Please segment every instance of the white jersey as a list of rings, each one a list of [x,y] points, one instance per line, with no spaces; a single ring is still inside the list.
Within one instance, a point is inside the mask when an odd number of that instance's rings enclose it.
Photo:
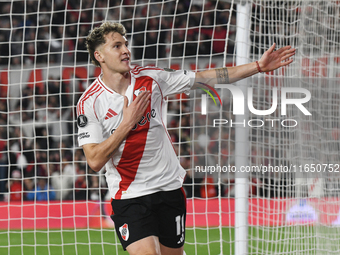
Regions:
[[[111,197],[115,199],[125,199],[137,197],[161,191],[173,190],[181,187],[186,173],[179,163],[168,133],[164,125],[162,117],[162,109],[165,97],[172,94],[188,93],[194,83],[195,73],[186,70],[178,71],[168,71],[153,67],[144,67],[136,66],[130,71],[131,77],[131,82],[127,89],[126,94],[130,104],[140,92],[146,90],[151,92],[151,101],[142,118],[129,133],[112,157],[106,164],[106,178]],[[78,141],[80,146],[91,143],[100,143],[107,139],[117,129],[123,118],[123,109],[124,97],[107,87],[99,76],[89,87],[80,98],[77,105]]]

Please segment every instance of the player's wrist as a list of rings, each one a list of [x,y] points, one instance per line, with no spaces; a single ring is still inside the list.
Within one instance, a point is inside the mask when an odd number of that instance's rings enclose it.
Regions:
[[[120,125],[118,126],[122,128],[122,130],[126,131],[127,133],[134,127],[136,123],[134,121],[126,119],[124,121],[124,117]]]
[[[263,69],[262,63],[259,61],[255,61],[256,67],[259,73],[263,73],[264,72]]]

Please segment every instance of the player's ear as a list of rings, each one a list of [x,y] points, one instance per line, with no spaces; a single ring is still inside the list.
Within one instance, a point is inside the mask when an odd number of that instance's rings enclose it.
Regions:
[[[97,50],[94,52],[94,56],[96,60],[100,63],[104,62],[104,60],[102,54],[99,50]]]

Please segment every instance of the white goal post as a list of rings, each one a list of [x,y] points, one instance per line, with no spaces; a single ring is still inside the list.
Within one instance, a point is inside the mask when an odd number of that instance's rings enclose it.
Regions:
[[[78,98],[101,71],[90,63],[84,41],[89,31],[105,20],[120,22],[126,27],[134,64],[195,71],[254,62],[275,42],[278,48],[289,45],[297,49],[293,64],[270,73],[260,73],[231,86],[244,95],[243,114],[236,114],[238,97],[228,88],[216,88],[217,93],[197,89],[189,94],[174,95],[167,98],[167,112],[164,120],[179,160],[187,173],[183,186],[187,196],[186,254],[339,254],[340,248],[340,39],[340,2],[335,0],[183,0],[75,0],[27,1],[13,0],[0,2],[0,254],[125,254],[121,247],[110,218],[111,208],[104,175],[105,168],[99,174],[90,169],[78,144],[75,108]]]

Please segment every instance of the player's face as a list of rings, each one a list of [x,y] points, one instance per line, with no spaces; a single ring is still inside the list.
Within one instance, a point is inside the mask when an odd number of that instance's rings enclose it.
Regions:
[[[127,39],[123,36],[116,32],[112,32],[105,36],[106,41],[104,45],[101,46],[98,50],[100,53],[102,59],[101,66],[105,65],[108,69],[115,73],[125,73],[130,71],[130,61],[131,53],[128,47],[128,43]]]

